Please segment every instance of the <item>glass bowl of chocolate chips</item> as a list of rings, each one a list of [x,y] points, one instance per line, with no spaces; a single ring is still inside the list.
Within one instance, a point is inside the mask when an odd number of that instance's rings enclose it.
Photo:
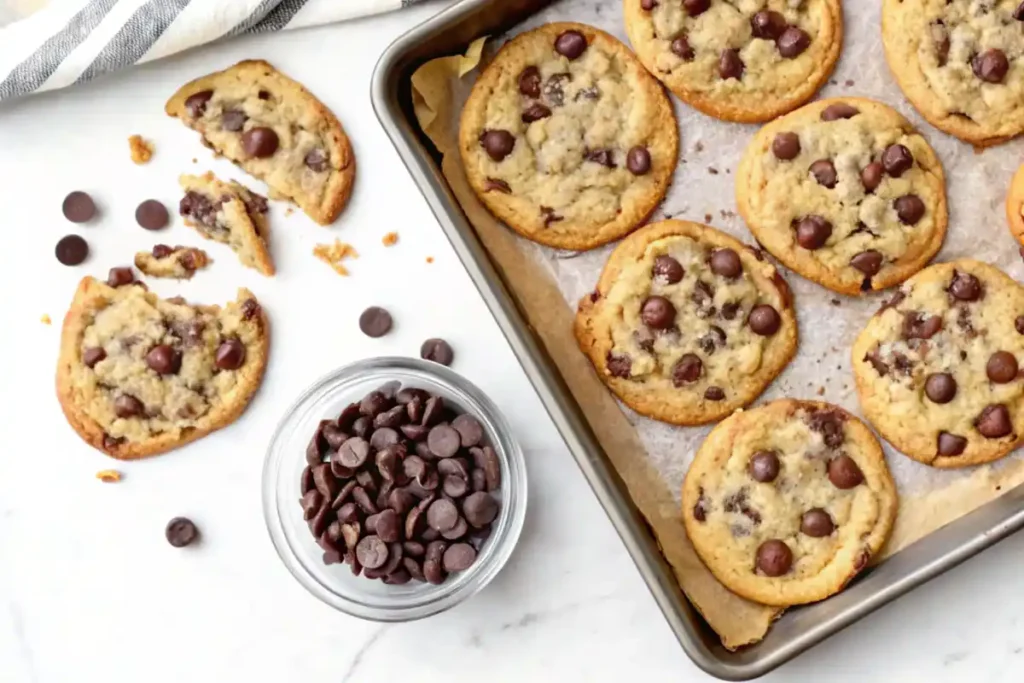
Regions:
[[[507,422],[490,399],[464,378],[439,364],[408,358],[376,358],[345,366],[320,379],[299,398],[278,426],[268,450],[263,475],[263,503],[265,519],[274,547],[291,574],[318,599],[350,615],[380,621],[408,621],[446,610],[482,589],[500,570],[513,551],[524,522],[527,498],[525,461]]]

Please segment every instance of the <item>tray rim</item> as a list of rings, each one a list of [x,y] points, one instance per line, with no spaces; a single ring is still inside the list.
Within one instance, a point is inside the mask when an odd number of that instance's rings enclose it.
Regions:
[[[779,626],[778,621],[762,642],[733,652],[708,646],[700,634],[706,627],[692,604],[683,595],[672,573],[588,424],[543,346],[534,338],[510,291],[454,198],[432,156],[400,102],[399,88],[408,87],[412,66],[426,60],[411,57],[419,46],[503,0],[460,0],[397,38],[379,58],[371,80],[371,102],[379,121],[491,313],[570,452],[605,511],[687,656],[703,671],[721,680],[750,680],[766,674],[886,604],[981,552],[1024,526],[1024,483],[922,538],[870,570],[846,591],[816,604],[790,610],[788,614],[821,612],[819,621],[796,636],[763,653],[756,652]],[[874,589],[863,597],[854,595],[858,586]],[[558,0],[534,0],[540,8]],[[436,52],[430,58],[452,53]]]

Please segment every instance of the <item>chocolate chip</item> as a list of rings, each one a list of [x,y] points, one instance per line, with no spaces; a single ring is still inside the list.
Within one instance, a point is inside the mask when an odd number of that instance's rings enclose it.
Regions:
[[[165,536],[167,540],[173,547],[180,548],[185,547],[193,543],[198,537],[199,533],[197,528],[194,523],[190,519],[183,517],[175,517],[169,521],[165,529]]]
[[[353,469],[361,467],[368,459],[370,452],[370,445],[366,440],[360,437],[353,437],[343,442],[332,458],[345,467]]]
[[[811,38],[806,32],[795,26],[789,26],[779,37],[776,42],[779,51],[782,57],[789,59],[795,58],[804,52],[811,45]]]
[[[655,295],[647,298],[643,303],[641,307],[641,320],[649,327],[662,330],[667,329],[674,324],[676,316],[676,310],[673,304],[666,297]]]
[[[833,121],[843,119],[849,119],[859,114],[859,109],[851,105],[844,102],[839,102],[828,105],[822,112],[820,116],[822,121]]]
[[[322,494],[318,491],[314,489],[305,492],[300,501],[301,506],[303,510],[303,518],[306,522],[313,518],[324,502]]]
[[[527,97],[534,98],[539,98],[541,93],[540,87],[541,79],[541,75],[537,66],[527,66],[520,74],[518,78],[518,86],[520,93]]]
[[[141,401],[135,397],[129,394],[120,394],[114,401],[113,405],[115,414],[120,418],[129,418],[138,416],[144,414],[145,408]]]
[[[499,162],[508,156],[513,150],[515,143],[515,138],[509,131],[503,130],[485,130],[481,135],[479,139],[481,144],[488,155],[494,161]]]
[[[323,149],[315,148],[308,152],[304,158],[304,164],[311,170],[318,173],[322,173],[330,168],[329,159],[327,154]]]
[[[878,273],[881,267],[883,261],[883,257],[882,253],[876,250],[867,250],[857,254],[851,258],[850,265],[867,276],[869,277]]]
[[[947,373],[932,373],[926,378],[925,385],[925,393],[930,400],[937,404],[944,404],[949,402],[955,397],[957,390],[957,383],[951,374]]]
[[[467,543],[456,543],[449,547],[445,552],[443,558],[443,564],[445,571],[450,572],[462,571],[469,568],[476,559],[476,551],[472,546]]]
[[[608,168],[615,168],[616,166],[610,149],[594,149],[592,150],[586,150],[584,154],[584,159],[597,163]]]
[[[385,428],[395,428],[399,427],[407,421],[407,413],[404,406],[396,405],[389,409],[376,415],[374,419],[374,426],[376,429]]]
[[[181,363],[181,353],[176,351],[170,346],[166,344],[160,344],[150,349],[146,356],[146,363],[149,368],[161,375],[168,375],[177,374],[180,369]]]
[[[459,519],[458,511],[454,503],[446,499],[440,499],[434,501],[427,510],[427,524],[432,528],[440,532],[448,531],[454,527]]]
[[[692,17],[697,16],[709,9],[712,0],[683,0],[682,4],[685,12]]]
[[[62,211],[66,219],[75,223],[85,223],[93,219],[96,214],[96,207],[90,195],[82,191],[75,191],[68,194],[65,198],[62,205]]]
[[[376,306],[371,306],[364,310],[359,319],[359,326],[361,331],[368,336],[372,338],[379,338],[386,334],[391,330],[393,322],[392,316],[386,309]]]
[[[501,484],[501,470],[500,461],[495,451],[490,446],[485,446],[480,449],[471,449],[477,468],[485,473],[486,490],[492,492],[498,490]]]
[[[199,118],[205,113],[206,105],[213,95],[213,90],[204,90],[193,94],[186,99],[184,103],[185,107],[193,118]]]
[[[570,60],[574,60],[581,56],[587,47],[587,41],[583,34],[575,30],[568,30],[558,35],[553,46],[557,52]]]
[[[771,306],[767,304],[759,304],[752,309],[748,318],[748,322],[752,331],[761,336],[770,336],[776,333],[779,329],[781,325],[781,319],[777,311]]]
[[[704,399],[717,402],[725,399],[725,393],[722,388],[715,386],[709,386],[704,393]]]
[[[756,552],[756,566],[763,574],[769,577],[777,577],[787,574],[792,567],[793,557],[790,549],[783,540],[772,539],[761,543]]]
[[[356,556],[362,566],[369,569],[375,569],[383,566],[387,562],[389,555],[389,549],[386,543],[379,537],[375,535],[369,535],[360,540],[356,546]]]
[[[443,399],[439,396],[432,396],[425,402],[424,412],[422,420],[422,424],[426,426],[432,426],[440,421],[443,415],[445,406]]]
[[[254,127],[245,132],[241,137],[241,144],[246,154],[251,157],[262,158],[266,158],[271,156],[277,151],[279,144],[278,136],[273,129],[266,127]]]
[[[853,488],[863,483],[864,479],[863,473],[855,461],[847,455],[841,455],[828,462],[827,470],[829,480],[836,488],[843,489],[848,489]]]
[[[551,116],[551,109],[542,103],[536,102],[523,111],[521,118],[522,122],[528,124]],[[491,154],[491,150],[487,149],[488,153],[494,158],[494,154]],[[507,152],[501,155],[503,159]]]
[[[461,444],[461,438],[459,432],[447,425],[441,424],[432,428],[428,434],[427,443],[432,454],[439,458],[446,458],[451,457],[457,453]]]
[[[1024,2],[1017,6],[1012,15],[1014,19],[1020,21],[1024,21]]]
[[[940,456],[950,457],[957,456],[963,453],[966,447],[968,442],[967,438],[949,433],[944,431],[940,431],[937,441],[937,454]]]
[[[107,285],[115,288],[131,284],[135,281],[134,274],[131,267],[114,267],[108,272]]]
[[[667,255],[659,255],[655,259],[652,271],[652,277],[659,279],[666,284],[674,284],[680,281],[683,277],[685,273],[684,268],[677,259]]]
[[[892,177],[897,178],[913,166],[914,159],[908,148],[901,144],[893,144],[886,148],[883,153],[881,159],[882,164],[886,173]]]
[[[1005,405],[999,404],[992,404],[985,407],[975,421],[974,425],[982,435],[988,438],[1000,438],[1009,435],[1013,429],[1012,421],[1008,410]]]
[[[1017,378],[1018,368],[1018,364],[1016,358],[1012,353],[1005,351],[997,351],[991,355],[986,365],[986,373],[988,378],[993,382],[999,384],[1004,384],[1012,381]]]
[[[799,136],[793,132],[780,132],[774,138],[772,144],[772,151],[775,157],[781,160],[791,160],[795,158],[800,154],[801,146]]]
[[[762,450],[755,453],[748,462],[747,470],[751,477],[757,481],[763,483],[768,483],[774,481],[778,475],[780,470],[780,462],[777,452],[770,450]]]
[[[217,367],[223,370],[236,370],[243,365],[246,357],[246,350],[244,345],[236,338],[229,338],[220,343],[216,351],[215,358],[215,362]]]
[[[463,502],[463,513],[470,525],[476,528],[481,528],[491,523],[497,515],[498,511],[498,503],[488,492],[474,492],[468,496]]]
[[[428,360],[447,366],[451,365],[454,357],[454,352],[450,345],[444,339],[436,338],[426,339],[421,346],[420,351],[421,358]]]
[[[92,368],[98,363],[107,357],[105,350],[101,347],[88,347],[83,352],[83,362],[87,367]]]
[[[754,14],[750,20],[751,29],[753,37],[773,41],[779,38],[787,28],[787,23],[785,17],[779,12],[767,10],[761,10]]]
[[[982,293],[982,286],[980,280],[975,276],[969,273],[954,270],[954,274],[953,279],[948,289],[949,293],[955,298],[962,301],[972,302],[978,300]]]
[[[72,266],[80,264],[87,258],[89,251],[88,245],[84,239],[77,235],[67,235],[58,241],[55,250],[55,256],[60,263],[67,266]]]
[[[645,11],[650,11],[659,5],[655,0],[641,0],[641,8]]]
[[[796,239],[799,245],[804,248],[810,250],[815,250],[824,246],[832,233],[833,227],[831,223],[823,217],[816,215],[812,215],[801,218],[797,221],[796,228]]]
[[[628,355],[610,352],[606,355],[606,364],[608,372],[611,376],[626,379],[631,378],[631,359]]]
[[[563,220],[563,216],[556,213],[551,207],[541,206],[540,209],[543,220],[543,224],[546,229],[551,223]]]
[[[864,188],[867,193],[871,193],[880,185],[884,175],[884,168],[881,162],[876,161],[869,164],[861,171],[860,176]]]
[[[800,531],[804,534],[816,538],[820,538],[829,536],[833,533],[835,526],[831,516],[824,510],[820,508],[813,508],[803,513],[801,517]]]
[[[914,225],[923,217],[926,211],[926,207],[923,201],[917,195],[909,194],[897,198],[894,202],[894,208],[901,222],[906,225]]]
[[[237,132],[242,130],[248,118],[243,111],[232,109],[222,112],[222,129],[232,132]]]
[[[135,214],[135,219],[140,226],[147,230],[157,230],[165,228],[169,222],[169,214],[165,206],[157,200],[149,199],[138,205]]]
[[[741,274],[743,270],[741,261],[736,251],[730,248],[721,248],[713,251],[710,260],[710,269],[716,274],[729,279],[735,279]]]
[[[175,251],[170,246],[163,244],[157,244],[152,248],[151,252],[154,258],[161,259],[165,258],[170,255]]]
[[[904,313],[904,318],[902,328],[902,333],[905,339],[929,339],[937,333],[942,330],[943,324],[941,316],[930,316],[917,311]]]
[[[391,428],[384,427],[375,429],[370,437],[369,441],[372,448],[378,450],[397,444],[400,440],[398,432]]]
[[[333,500],[339,489],[338,482],[333,475],[329,464],[321,463],[311,468],[315,488],[320,492],[326,502]]]
[[[829,189],[834,188],[838,181],[837,171],[832,161],[827,159],[821,159],[812,163],[809,170],[819,184]]]
[[[736,49],[725,49],[721,51],[718,62],[718,72],[720,77],[724,80],[733,79],[740,80],[743,75],[745,67]]]
[[[1020,334],[1024,335],[1024,315],[1020,315],[1015,319],[1014,324],[1016,331]]]
[[[1003,83],[1009,69],[1009,62],[1005,53],[1001,50],[993,48],[977,54],[971,61],[972,69],[975,75],[982,80],[989,83]]]
[[[647,148],[643,146],[634,146],[627,151],[626,162],[626,167],[633,175],[638,176],[646,175],[651,170],[651,155]]]
[[[673,39],[670,45],[670,51],[684,61],[689,62],[694,60],[695,56],[695,52],[685,35],[681,35]]]
[[[708,355],[712,355],[717,348],[725,344],[727,337],[724,331],[719,327],[712,325],[709,329],[708,333],[698,339],[698,344],[703,351]]]
[[[456,417],[453,421],[451,425],[458,433],[460,437],[462,447],[469,448],[478,445],[483,437],[483,428],[478,420],[470,414],[463,414]]]

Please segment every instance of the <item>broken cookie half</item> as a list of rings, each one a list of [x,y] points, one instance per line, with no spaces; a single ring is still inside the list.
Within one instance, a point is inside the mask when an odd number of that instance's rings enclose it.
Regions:
[[[201,176],[181,175],[179,182],[185,194],[179,205],[179,211],[187,225],[194,228],[206,238],[227,244],[236,252],[243,264],[269,276],[274,274],[275,270],[268,248],[269,227],[267,217],[268,206],[266,198],[233,181],[223,182],[209,172]]]
[[[355,161],[350,142],[337,118],[304,87],[280,73],[267,62],[249,59],[224,70],[192,81],[177,91],[166,104],[165,111],[202,134],[204,143],[268,184],[272,197],[293,200],[316,222],[326,226],[334,221],[348,200],[354,179]]]

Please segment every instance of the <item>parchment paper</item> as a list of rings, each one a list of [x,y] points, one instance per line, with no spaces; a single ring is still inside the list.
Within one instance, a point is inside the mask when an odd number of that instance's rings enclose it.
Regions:
[[[727,591],[704,567],[686,537],[679,511],[681,484],[693,454],[712,427],[680,428],[643,418],[615,401],[577,347],[570,327],[577,301],[593,289],[612,246],[584,253],[550,250],[518,237],[490,215],[468,186],[457,149],[458,114],[476,75],[475,65],[491,56],[510,35],[494,37],[482,52],[480,39],[462,56],[437,59],[421,67],[412,77],[415,112],[423,130],[443,155],[442,169],[456,197],[572,391],[642,514],[646,517],[684,592],[730,650],[762,639],[780,610],[747,601]],[[855,11],[846,3],[846,40],[839,66],[820,97],[844,95],[872,97],[893,106],[917,124],[944,162],[950,203],[950,229],[938,261],[967,256],[990,262],[1020,281],[1024,271],[1016,244],[1007,231],[1002,205],[1013,172],[1024,160],[1024,141],[1019,140],[981,153],[924,123],[901,94],[886,67],[880,39],[880,2],[857,2]],[[848,354],[853,340],[885,296],[877,294],[857,299],[837,295],[780,267],[795,294],[801,338],[797,357],[758,402],[787,397],[828,400],[860,415]],[[735,210],[733,172],[757,127],[722,122],[703,116],[673,98],[681,133],[680,162],[667,197],[651,220],[674,217],[710,224],[752,244],[753,239]],[[938,471],[918,463],[883,445],[901,496],[900,513],[883,559],[1024,481],[1024,464],[1019,451],[992,465],[957,471]],[[514,29],[514,34],[547,22],[569,19],[594,24],[625,41],[620,1],[561,0]]]

